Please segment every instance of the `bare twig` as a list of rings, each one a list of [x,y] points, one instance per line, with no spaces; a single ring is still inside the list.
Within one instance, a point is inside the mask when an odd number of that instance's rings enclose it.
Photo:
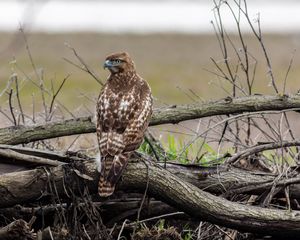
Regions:
[[[276,142],[264,144],[259,145],[251,147],[234,155],[225,162],[229,163],[233,163],[242,158],[245,158],[256,153],[258,153],[267,150],[273,149],[290,147],[295,146],[300,146],[300,141],[298,140],[294,140],[292,141],[288,141]]]
[[[12,99],[13,89],[10,89],[9,96],[9,107],[11,115],[13,119],[14,125],[16,126],[18,125],[16,119],[14,112],[14,108],[13,106]]]
[[[261,31],[260,18],[259,13],[257,16],[257,22],[258,30],[255,29],[252,23],[248,13],[247,3],[246,0],[243,0],[244,6],[244,8],[241,6],[240,1],[234,0],[234,1],[236,5],[244,15],[253,33],[257,39],[260,44],[261,47],[267,64],[268,73],[270,77],[271,81],[271,83],[276,93],[279,93],[278,89],[276,85],[275,79],[272,68],[271,62],[268,54],[263,40]]]
[[[26,35],[23,28],[20,25],[19,31],[20,31],[24,41],[26,50],[28,54],[30,61],[31,64],[37,79],[41,80],[40,79],[40,77],[37,71],[37,69],[34,61],[31,52],[27,39]]]
[[[61,90],[67,79],[69,78],[70,74],[68,75],[64,78],[57,91],[53,94],[52,99],[51,101],[49,111],[49,113],[50,115],[53,109],[54,102],[57,96]]]
[[[45,92],[44,79],[44,74],[42,69],[40,75],[41,75],[39,79],[40,79],[39,86],[40,91],[42,100],[42,103],[44,110],[46,123],[48,120],[48,113],[46,101],[45,94],[46,90]]]
[[[202,132],[198,134],[192,139],[188,142],[177,157],[177,159],[180,159],[182,155],[191,144],[208,132],[214,129],[220,125],[225,123],[228,122],[228,123],[231,121],[235,122],[238,119],[244,118],[252,115],[261,114],[274,114],[283,113],[287,111],[285,110],[281,110],[283,111],[266,111],[258,113],[245,113],[232,116],[222,120],[218,122],[209,128]]]
[[[126,219],[123,223],[121,228],[119,232],[117,240],[120,240],[121,238],[122,233],[124,229],[124,227],[125,227],[128,220]]]
[[[62,58],[66,61],[70,63],[75,66],[91,75],[102,87],[103,85],[103,84],[101,80],[97,76],[89,67],[82,58],[73,47],[66,43],[65,45],[70,49],[78,60],[79,60],[80,64],[82,64],[82,67],[65,58]]]
[[[148,191],[149,183],[149,177],[148,166],[146,163],[145,165],[147,169],[147,181],[144,193],[141,201],[140,206],[137,213],[137,221],[138,223],[140,219],[140,215],[145,201]]]
[[[23,109],[21,103],[19,94],[19,90],[18,79],[16,74],[15,73],[12,77],[14,82],[15,82],[16,88],[16,95],[19,108],[21,115],[23,125],[24,123],[25,125],[25,119]]]
[[[287,79],[293,63],[294,58],[296,51],[297,50],[294,50],[290,59],[290,60],[287,71],[285,75],[283,89],[283,94],[285,94],[286,90]]]

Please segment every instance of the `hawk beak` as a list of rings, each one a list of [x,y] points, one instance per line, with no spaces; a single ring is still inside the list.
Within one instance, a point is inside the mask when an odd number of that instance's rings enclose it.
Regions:
[[[103,67],[104,69],[107,68],[111,67],[112,65],[110,61],[111,60],[106,60],[104,63]]]

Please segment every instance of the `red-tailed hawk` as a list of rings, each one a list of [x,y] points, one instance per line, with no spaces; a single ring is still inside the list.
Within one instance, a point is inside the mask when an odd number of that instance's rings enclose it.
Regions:
[[[128,160],[133,152],[139,147],[143,140],[144,134],[149,122],[152,112],[152,97],[150,88],[146,81],[141,78],[136,72],[134,63],[131,59],[127,52],[122,53],[116,53],[108,56],[105,61],[104,68],[108,68],[110,72],[108,79],[99,96],[97,104],[97,122],[96,127],[100,153],[100,177],[98,189],[99,195],[103,197],[110,196],[114,191],[116,184],[127,164]]]

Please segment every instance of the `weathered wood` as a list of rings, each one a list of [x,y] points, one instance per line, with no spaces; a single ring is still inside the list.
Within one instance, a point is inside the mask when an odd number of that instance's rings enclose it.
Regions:
[[[212,116],[234,114],[246,112],[252,112],[272,110],[280,110],[296,108],[300,108],[300,95],[269,96],[265,95],[254,95],[254,96],[235,98],[228,97],[223,99],[203,103],[187,105],[176,105],[171,107],[156,109],[149,125],[156,125],[172,123],[175,124],[182,121],[206,117]]]
[[[182,121],[206,117],[218,115],[242,113],[245,112],[253,112],[271,110],[279,110],[300,108],[300,95],[280,96],[262,96],[257,95],[253,96],[238,98],[227,98],[211,102],[187,105],[176,105],[164,108],[160,108],[155,110],[149,126],[164,124],[175,124]],[[72,119],[54,123],[47,123],[42,125],[26,127],[24,126],[18,126],[0,129],[0,144],[18,144],[58,137],[95,132],[95,125],[92,121],[92,117],[84,117],[82,118]]]
[[[32,232],[31,231],[30,227],[28,225],[24,220],[20,219],[19,219],[12,222],[6,226],[2,228],[0,228],[0,239],[3,240],[11,240],[22,239],[31,240],[36,239],[36,234]]]
[[[32,142],[34,141],[47,139],[64,136],[74,135],[78,134],[94,132],[95,130],[95,126],[92,122],[90,117],[84,117],[82,118],[72,119],[59,122],[54,122],[36,126],[14,126],[0,129],[0,144],[9,144],[13,145]]]
[[[93,206],[101,209],[101,218],[107,225],[112,226],[117,222],[125,221],[125,219],[129,219],[135,221],[138,212],[141,206],[141,200],[144,194],[134,194],[137,196],[135,198],[127,197],[127,194],[123,194],[121,199],[112,199],[101,202],[93,202]],[[41,218],[52,218],[57,212],[62,210],[66,212],[68,211],[69,204],[63,203],[62,204],[41,206],[33,208],[34,207],[25,207],[18,205],[8,208],[0,208],[0,215],[5,216],[6,221],[11,221],[14,219],[29,219],[33,216],[37,216],[37,222]],[[173,213],[177,210],[163,202],[151,199],[144,204],[142,210],[140,214],[140,220],[143,219],[160,216],[160,215]],[[86,211],[86,209],[91,207],[86,203],[80,203],[78,211]],[[177,217],[181,218],[185,218],[190,217],[186,214],[182,214]]]
[[[296,211],[291,211],[268,209],[234,203],[219,197],[212,195],[181,179],[153,162],[135,161],[129,164],[118,187],[119,189],[128,190],[136,190],[143,193],[148,181],[149,187],[148,192],[154,197],[167,203],[176,208],[185,212],[194,217],[220,225],[248,232],[253,232],[274,235],[299,236],[300,232],[300,212]],[[86,181],[90,191],[96,193],[98,175],[95,169],[95,163],[87,161],[77,166],[80,172],[89,176],[97,181],[87,181],[78,176],[68,165],[64,165],[47,169],[38,169],[16,173],[11,173],[0,176],[0,206],[11,206],[17,203],[22,203],[35,200],[43,196],[51,194],[47,185],[55,183],[57,193],[62,197],[65,195],[65,191],[72,187],[77,190],[84,180]]]
[[[245,158],[246,158],[257,153],[262,152],[267,150],[285,148],[295,146],[300,146],[300,141],[298,140],[294,140],[290,141],[274,142],[271,143],[259,144],[255,146],[250,147],[246,149],[235,154],[226,161],[228,163],[233,163],[240,159]]]
[[[72,152],[66,152],[68,153],[50,151],[31,148],[11,145],[0,144],[0,153],[1,163],[9,163],[18,165],[19,164],[29,167],[36,166],[57,166],[70,161],[83,160],[75,156],[71,156]],[[0,171],[1,174],[1,168]]]
[[[122,182],[125,189],[133,187],[142,191],[144,190],[148,180],[149,182],[149,192],[154,196],[194,217],[217,224],[242,231],[260,233],[274,235],[299,236],[300,232],[300,212],[296,211],[291,212],[278,210],[268,209],[234,203],[200,190],[200,189],[182,180],[173,174],[169,173],[162,168],[154,166],[154,163],[143,163],[130,164],[130,171],[127,171]]]
[[[276,175],[269,173],[257,174],[257,172],[245,171],[238,168],[225,166],[205,167],[194,165],[181,164],[173,162],[168,162],[166,166],[168,170],[186,181],[191,183],[196,186],[209,192],[217,194],[236,192],[241,193],[260,194],[268,190],[272,185]],[[25,167],[28,169],[38,166],[59,166],[59,165],[76,161],[88,160],[92,160],[94,159],[87,156],[72,156],[71,153],[64,153],[54,152],[17,146],[5,145],[0,145],[0,156],[2,151],[5,153],[6,159],[2,158],[2,162],[10,163]],[[264,144],[252,147],[247,150],[234,154],[229,160],[239,156],[245,157],[244,154],[248,154],[254,151],[261,151],[265,149],[280,147],[287,147],[297,145],[299,141],[290,141],[292,142],[287,142]],[[300,188],[299,181],[300,177],[294,176],[293,178],[276,181],[278,186],[283,186],[292,185],[290,194],[292,198],[300,199]],[[164,166],[164,163],[156,163],[161,166]],[[138,153],[135,157],[139,157]],[[14,154],[9,154],[11,152]]]
[[[10,162],[14,162],[16,161],[23,162],[24,165],[43,165],[56,166],[60,164],[62,164],[64,163],[56,160],[52,160],[35,156],[31,155],[25,154],[20,153],[11,149],[1,149],[1,146],[0,148],[0,156],[2,159],[1,163],[2,162],[6,162],[5,159],[7,159],[9,163]]]

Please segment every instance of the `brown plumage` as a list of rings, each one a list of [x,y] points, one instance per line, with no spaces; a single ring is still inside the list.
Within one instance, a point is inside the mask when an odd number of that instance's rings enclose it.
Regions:
[[[101,166],[98,190],[100,196],[105,197],[109,196],[114,192],[115,186],[127,164],[128,160],[133,152],[139,147],[143,140],[144,134],[149,122],[152,112],[152,97],[150,88],[146,81],[141,78],[136,72],[134,64],[129,55],[125,53],[116,53],[108,56],[105,61],[104,68],[110,69],[110,75],[98,98],[97,107],[97,132],[100,154]]]

